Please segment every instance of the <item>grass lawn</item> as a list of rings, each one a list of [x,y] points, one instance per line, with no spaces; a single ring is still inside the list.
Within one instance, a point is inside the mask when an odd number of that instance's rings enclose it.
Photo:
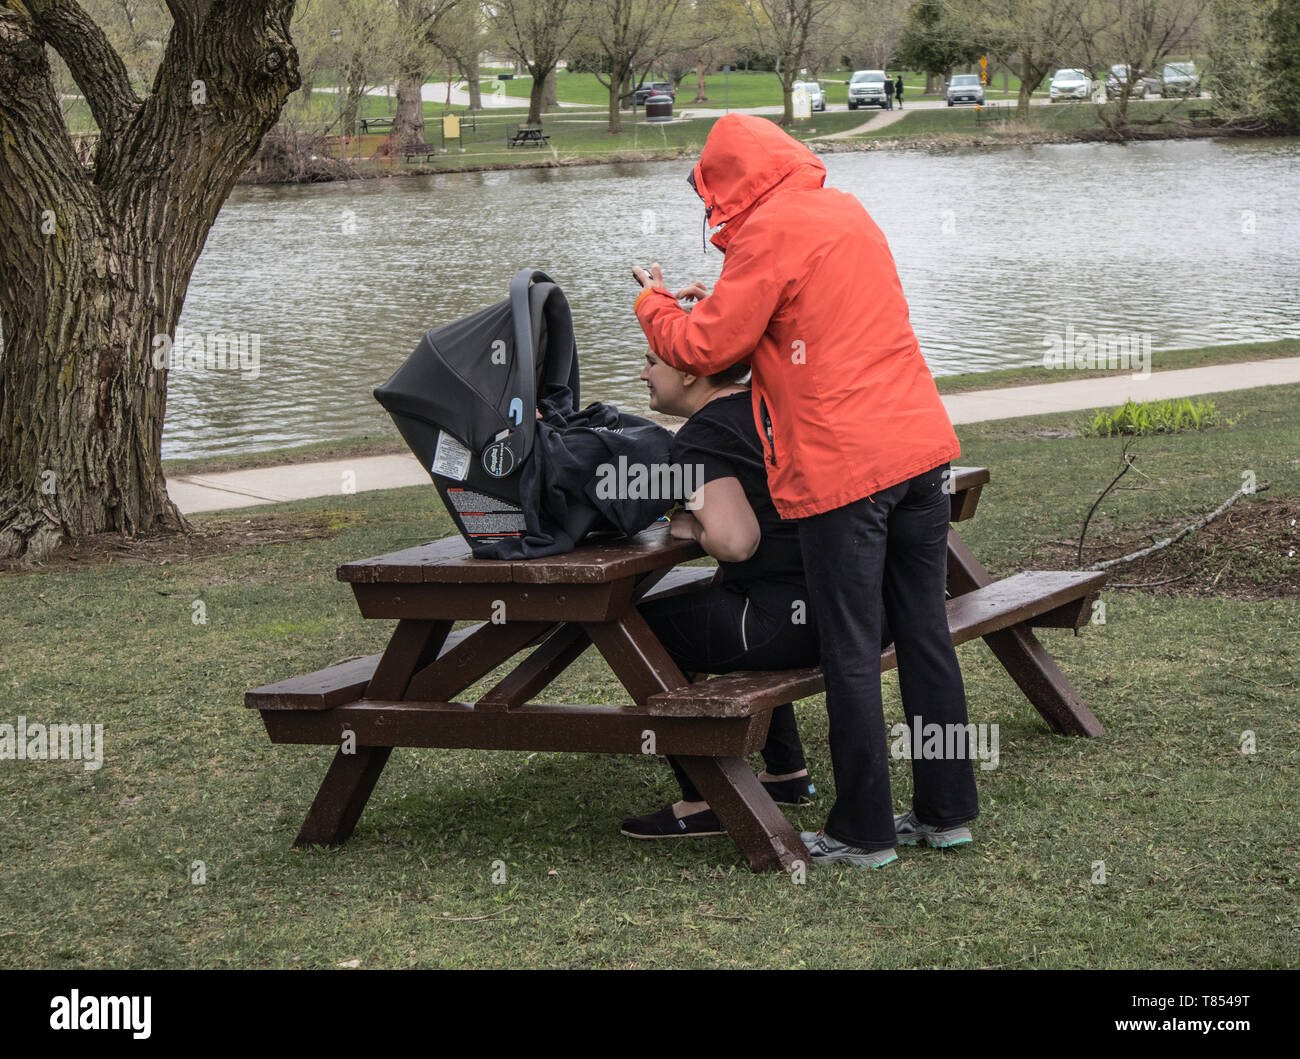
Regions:
[[[1286,529],[1207,597],[1107,591],[1107,624],[1040,635],[1108,730],[1095,741],[1053,736],[979,641],[959,648],[973,721],[1000,725],[1000,767],[976,772],[982,808],[974,846],[952,853],[908,849],[886,870],[812,869],[802,886],[781,875],[752,876],[727,838],[640,844],[617,835],[619,816],[651,810],[674,797],[668,767],[638,757],[397,750],[351,842],[334,850],[289,848],[331,754],[323,747],[271,746],[256,714],[242,708],[243,690],[382,647],[391,624],[363,621],[334,566],[452,532],[431,488],[306,501],[196,520],[235,542],[223,555],[150,557],[148,548],[92,569],[64,560],[38,572],[0,574],[0,722],[103,723],[107,753],[98,772],[74,762],[0,762],[6,776],[0,808],[0,962],[14,967],[330,967],[355,959],[364,967],[446,966],[1281,967],[1300,960],[1297,839],[1278,822],[1296,818],[1300,607],[1295,598],[1238,599],[1221,588],[1295,574]],[[1251,468],[1272,490],[1242,505],[1300,498],[1300,385],[1216,396],[1236,427],[1140,441],[1140,466],[1102,506],[1089,539],[1119,554],[1134,538],[1214,508]],[[962,464],[988,464],[994,476],[963,536],[995,574],[1056,561],[1120,459],[1118,440],[1041,436],[1078,423],[1083,413],[961,426]],[[823,702],[810,698],[798,709],[821,805],[790,811],[800,827],[820,827],[832,792]],[[586,656],[547,697],[621,702],[604,666]],[[319,531],[309,539],[249,547],[238,543],[254,517]],[[896,677],[886,677],[886,718],[901,719]],[[908,770],[894,762],[895,801],[908,804]],[[1255,732],[1258,753],[1240,753],[1243,731]],[[193,600],[205,602],[207,625],[191,623]],[[492,883],[494,860],[506,862],[506,882]],[[203,861],[207,883],[191,883],[195,861]],[[1089,882],[1104,860],[1107,883]]]
[[[1151,351],[1151,372],[1194,368],[1210,365],[1300,356],[1300,339],[1286,339],[1277,341],[1221,345],[1166,351]],[[1075,381],[1082,376],[1076,373],[1046,368],[1039,364],[1030,366],[936,377],[936,384],[940,392],[945,394],[1005,387]],[[1086,378],[1126,374],[1132,374],[1127,368],[1088,370]]]
[[[597,159],[675,157],[700,151],[718,114],[711,113],[665,124],[649,124],[640,115],[634,124],[629,113],[624,115],[622,132],[610,135],[603,112],[562,112],[544,116],[542,124],[551,141],[544,147],[508,147],[507,139],[524,119],[524,113],[494,111],[478,114],[476,131],[464,130],[463,152],[454,146],[428,163],[422,158],[404,162],[400,159],[369,159],[359,164],[363,170],[406,171],[453,169],[468,166],[501,166],[510,164],[567,162],[582,159]],[[819,113],[809,120],[796,122],[790,134],[801,139],[859,127],[868,119],[864,114],[843,112]],[[429,143],[442,145],[441,127],[432,115],[425,136]],[[383,137],[364,137],[360,151],[365,157],[373,153],[383,141]],[[685,107],[684,113],[700,114]]]
[[[678,85],[677,98],[679,109],[686,107],[739,107],[780,106],[782,99],[779,76],[772,72],[734,70],[726,76],[720,72],[705,76],[707,103],[693,103],[697,88],[697,79],[692,73]],[[556,81],[556,97],[562,102],[608,106],[608,89],[598,82],[594,74],[558,71]],[[852,75],[851,69],[824,72],[818,77],[829,104],[847,104],[847,82]],[[926,79],[923,73],[904,72],[905,102],[909,97],[921,99]],[[1019,88],[1019,78],[1009,78],[1009,91],[1003,92],[999,75],[994,77],[987,93],[990,98],[1015,98]],[[507,95],[527,99],[531,90],[532,78],[524,77],[505,82]],[[891,75],[896,76],[900,71],[890,70]],[[1047,91],[1045,83],[1040,94]],[[939,98],[934,93],[927,98]],[[647,81],[660,79],[652,76]]]
[[[907,110],[905,97],[905,119],[880,130],[868,130],[852,139],[893,139],[926,138],[948,134],[976,134],[986,138],[994,138],[1001,134],[1015,135],[1025,130],[1025,125],[1015,120],[1015,102],[998,103],[981,111],[971,106],[921,110]],[[1100,111],[1114,112],[1117,104],[1064,103],[1031,107],[1027,124],[1032,131],[1050,131],[1068,134],[1103,128]],[[1130,120],[1160,122],[1187,117],[1189,110],[1205,105],[1203,101],[1191,100],[1132,101],[1128,112]]]

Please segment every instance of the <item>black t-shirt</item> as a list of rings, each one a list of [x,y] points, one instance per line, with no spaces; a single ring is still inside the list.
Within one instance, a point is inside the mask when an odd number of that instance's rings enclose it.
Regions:
[[[744,562],[719,562],[726,584],[743,589],[753,582],[772,581],[804,586],[805,580],[796,521],[780,519],[771,499],[759,436],[754,421],[749,391],[712,399],[690,418],[676,433],[671,448],[672,463],[683,465],[683,480],[691,483],[692,491],[711,481],[727,477],[737,477],[756,516],[762,534],[756,554]]]

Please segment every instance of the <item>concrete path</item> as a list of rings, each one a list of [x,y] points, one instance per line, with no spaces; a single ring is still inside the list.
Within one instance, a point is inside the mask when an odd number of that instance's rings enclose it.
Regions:
[[[953,424],[959,424],[1119,405],[1128,399],[1151,400],[1208,394],[1271,385],[1300,383],[1300,357],[1153,372],[1145,377],[1122,375],[947,395],[943,399]],[[183,512],[190,514],[366,491],[430,484],[430,478],[412,455],[396,454],[169,478],[167,491]]]

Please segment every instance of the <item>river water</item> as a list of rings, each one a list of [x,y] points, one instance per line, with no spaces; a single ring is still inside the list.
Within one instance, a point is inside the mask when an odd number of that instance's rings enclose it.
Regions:
[[[702,208],[685,181],[691,162],[672,162],[451,174],[310,186],[238,188],[223,208],[195,270],[181,323],[186,334],[235,333],[245,342],[244,370],[172,370],[163,447],[167,458],[232,453],[388,431],[386,416],[371,396],[428,329],[504,298],[510,278],[522,266],[540,267],[560,282],[574,310],[584,401],[602,399],[638,413],[647,409],[639,372],[643,339],[629,307],[636,293],[629,266],[661,261],[669,284],[716,280],[724,257],[701,248]],[[936,376],[1040,362],[1050,335],[1074,331],[1149,339],[1158,369],[1160,349],[1300,336],[1300,140],[1060,145],[931,153],[909,151],[826,155],[828,184],[857,194],[889,238],[923,350]]]

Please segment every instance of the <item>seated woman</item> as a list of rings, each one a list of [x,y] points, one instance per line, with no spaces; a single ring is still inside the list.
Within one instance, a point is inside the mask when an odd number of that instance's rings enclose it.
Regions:
[[[702,590],[641,604],[640,613],[684,672],[718,674],[739,670],[786,669],[819,664],[819,637],[807,600],[797,524],[779,519],[770,496],[746,378],[749,369],[743,363],[711,377],[698,377],[672,369],[648,349],[641,377],[648,385],[651,410],[688,418],[673,439],[672,462],[691,469],[696,490],[687,509],[673,515],[670,531],[675,538],[693,538],[720,563],[722,581]],[[767,770],[758,777],[778,805],[810,804],[815,789],[808,776],[792,704],[775,707],[762,753]],[[677,762],[669,758],[682,790],[682,799],[657,812],[621,821],[622,834],[643,839],[725,834],[716,816]]]

